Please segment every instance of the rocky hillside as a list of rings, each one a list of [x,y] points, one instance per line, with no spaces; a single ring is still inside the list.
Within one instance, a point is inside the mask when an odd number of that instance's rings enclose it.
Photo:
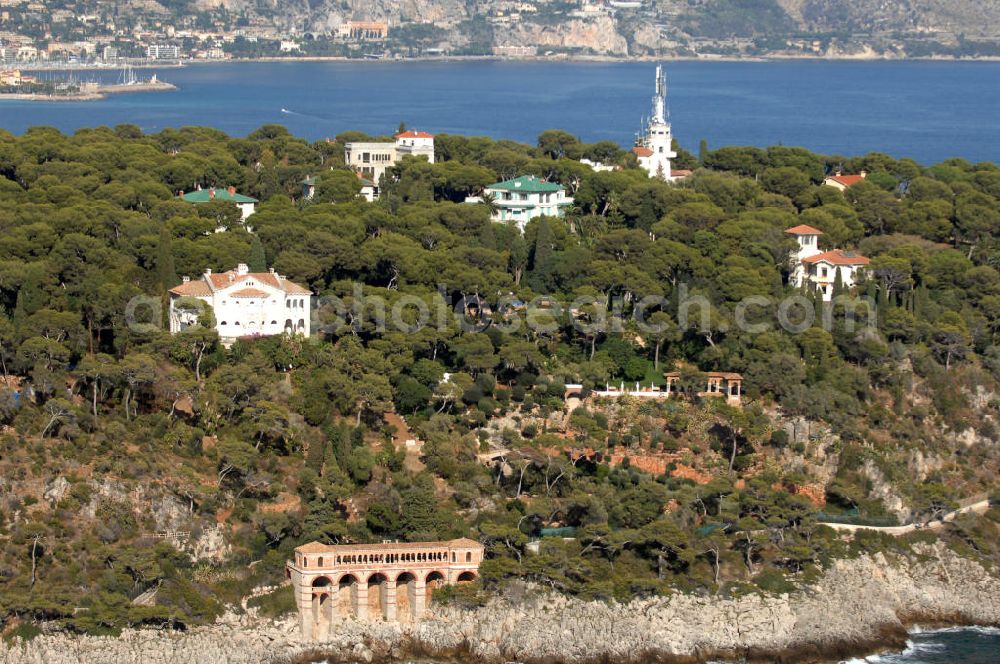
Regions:
[[[322,42],[348,21],[384,21],[390,25],[388,52],[410,54],[431,50],[462,54],[487,54],[499,47],[527,47],[527,53],[622,56],[763,55],[770,54],[826,56],[995,55],[1000,31],[1000,3],[995,0],[905,0],[899,3],[876,0],[750,0],[646,0],[628,3],[599,0],[578,0],[565,2],[489,0],[408,0],[404,2],[345,0],[251,2],[247,0],[194,0],[189,4],[170,5],[178,15],[191,10],[239,17],[240,23],[278,28],[284,33]]]

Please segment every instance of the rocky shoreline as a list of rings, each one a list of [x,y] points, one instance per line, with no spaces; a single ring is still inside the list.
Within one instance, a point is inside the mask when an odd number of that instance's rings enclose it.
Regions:
[[[322,644],[300,641],[294,618],[278,622],[257,620],[251,615],[230,615],[215,625],[183,633],[133,629],[116,638],[44,634],[27,643],[0,644],[0,664],[230,664],[296,664],[324,659],[334,662],[383,662],[412,660],[502,662],[517,661],[529,664],[565,664],[664,662],[681,664],[746,657],[748,661],[821,662],[902,647],[910,624],[1000,626],[1000,580],[976,562],[959,557],[941,545],[925,545],[906,558],[879,554],[834,563],[814,585],[795,594],[775,596],[748,595],[728,600],[684,595],[635,600],[627,604],[587,602],[529,589],[511,593],[475,610],[439,606],[432,618],[416,626],[346,621]]]

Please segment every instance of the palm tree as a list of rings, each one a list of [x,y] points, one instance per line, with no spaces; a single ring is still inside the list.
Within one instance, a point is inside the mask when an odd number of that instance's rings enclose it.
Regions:
[[[495,194],[493,194],[483,190],[480,194],[480,198],[483,205],[486,206],[491,218],[498,215],[500,210]]]

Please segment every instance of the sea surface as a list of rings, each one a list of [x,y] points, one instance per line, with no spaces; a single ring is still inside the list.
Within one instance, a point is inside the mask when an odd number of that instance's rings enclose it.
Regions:
[[[266,123],[281,123],[297,135],[316,141],[350,129],[381,135],[393,133],[400,124],[436,133],[480,135],[531,142],[545,129],[562,128],[589,142],[608,139],[630,147],[643,116],[649,114],[654,82],[653,63],[593,62],[417,61],[413,62],[244,62],[205,64],[155,71],[161,79],[179,86],[177,91],[115,95],[93,102],[36,102],[0,100],[0,127],[19,134],[32,125],[51,125],[68,132],[84,127],[133,123],[150,132],[186,125],[208,125],[241,137]],[[713,148],[728,145],[799,145],[824,154],[857,155],[876,150],[930,164],[956,155],[972,161],[1000,161],[1000,62],[877,61],[869,62],[796,60],[759,62],[667,61],[670,108],[675,135],[683,147],[695,152],[702,138]],[[73,72],[77,79],[115,80],[116,72]]]
[[[958,627],[929,631],[913,630],[908,640],[906,650],[901,653],[885,654],[859,659],[849,660],[846,664],[997,664],[1000,660],[1000,628]]]

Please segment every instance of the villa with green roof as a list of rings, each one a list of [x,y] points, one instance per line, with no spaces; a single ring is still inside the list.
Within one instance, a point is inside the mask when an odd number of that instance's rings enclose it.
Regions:
[[[189,203],[200,204],[215,201],[226,201],[235,203],[241,212],[243,222],[255,212],[255,206],[259,201],[255,198],[236,193],[236,188],[231,186],[227,188],[217,188],[213,187],[205,189],[199,188],[193,191],[180,194],[182,200]]]
[[[493,221],[500,222],[513,221],[523,231],[528,221],[539,216],[563,217],[567,209],[573,205],[573,198],[566,195],[565,189],[559,184],[542,180],[531,175],[489,185],[483,192],[493,198],[496,209],[492,217]]]

